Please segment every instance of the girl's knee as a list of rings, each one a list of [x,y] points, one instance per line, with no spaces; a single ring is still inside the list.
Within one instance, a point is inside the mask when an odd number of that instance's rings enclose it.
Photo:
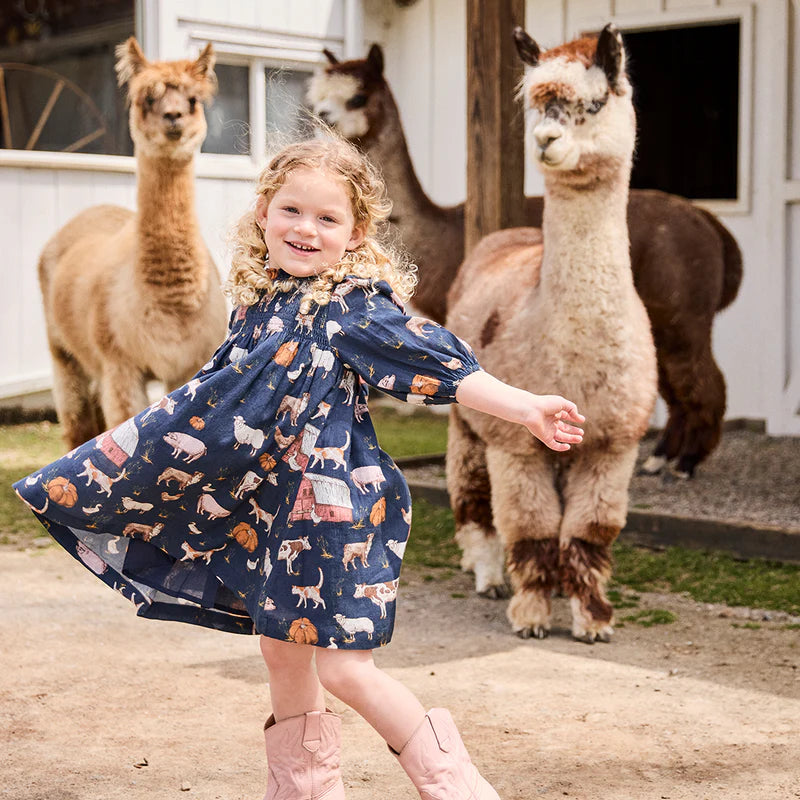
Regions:
[[[349,696],[368,680],[370,671],[376,669],[370,653],[366,651],[325,650],[317,653],[317,675],[324,689],[340,699],[344,699]]]

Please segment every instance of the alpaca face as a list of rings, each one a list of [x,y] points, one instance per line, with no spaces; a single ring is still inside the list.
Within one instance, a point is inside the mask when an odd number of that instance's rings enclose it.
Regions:
[[[618,32],[608,33],[606,29],[599,43],[587,38],[556,48],[543,54],[519,51],[529,65],[524,78],[521,94],[525,103],[530,136],[529,149],[536,163],[544,173],[574,173],[581,176],[604,176],[629,164],[634,146],[635,129],[631,89],[624,72],[625,55]]]
[[[362,139],[377,132],[383,117],[381,97],[381,90],[386,86],[383,77],[383,56],[380,46],[373,44],[366,59],[340,63],[329,51],[324,51],[330,64],[314,76],[308,84],[307,99],[314,112],[348,139]]]
[[[146,60],[133,38],[117,48],[118,61],[116,67],[120,83],[127,83],[130,103],[129,128],[138,154],[179,159],[190,159],[201,145],[207,132],[203,103],[211,99],[216,85],[213,71],[214,55],[209,44],[196,61],[151,62]]]

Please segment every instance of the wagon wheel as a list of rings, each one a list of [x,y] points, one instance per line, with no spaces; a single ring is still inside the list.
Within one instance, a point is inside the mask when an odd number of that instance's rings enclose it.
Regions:
[[[92,99],[77,85],[57,72],[41,67],[19,63],[0,63],[0,123],[2,127],[3,147],[7,149],[13,149],[11,122],[7,89],[7,78],[17,73],[23,73],[22,77],[29,75],[35,75],[53,84],[48,98],[22,149],[27,150],[34,150],[44,127],[51,115],[54,107],[62,96],[77,106],[79,114],[89,118],[96,127],[67,146],[62,148],[60,152],[75,152],[107,133],[107,128],[104,116]]]

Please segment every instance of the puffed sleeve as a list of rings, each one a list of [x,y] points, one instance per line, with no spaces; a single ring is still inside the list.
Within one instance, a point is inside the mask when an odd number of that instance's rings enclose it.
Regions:
[[[426,318],[406,315],[388,283],[355,278],[347,278],[335,287],[326,322],[326,333],[331,347],[341,360],[352,369],[367,383],[401,400],[422,404],[439,404],[455,402],[457,386],[466,376],[481,369],[470,346],[445,328]]]

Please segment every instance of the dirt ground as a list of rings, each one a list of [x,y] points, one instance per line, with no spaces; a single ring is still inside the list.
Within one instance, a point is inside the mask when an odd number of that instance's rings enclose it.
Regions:
[[[745,613],[704,606],[676,595],[643,595],[642,606],[672,610],[678,621],[647,629],[628,623],[617,631],[614,643],[589,646],[569,639],[566,601],[558,601],[554,633],[547,641],[522,641],[511,634],[504,618],[504,602],[475,597],[469,575],[432,580],[423,572],[404,571],[394,643],[376,655],[380,665],[409,685],[426,704],[450,707],[474,759],[505,800],[520,798],[615,800],[783,800],[800,797],[800,633],[780,620],[745,623]],[[29,551],[0,549],[0,742],[3,758],[0,798],[19,800],[168,800],[180,798],[239,800],[262,797],[266,775],[261,725],[269,712],[265,670],[254,637],[236,636],[174,623],[137,619],[129,603],[109,590],[55,546]],[[417,795],[378,737],[352,712],[334,702],[344,721],[343,768],[348,798],[409,800]]]

